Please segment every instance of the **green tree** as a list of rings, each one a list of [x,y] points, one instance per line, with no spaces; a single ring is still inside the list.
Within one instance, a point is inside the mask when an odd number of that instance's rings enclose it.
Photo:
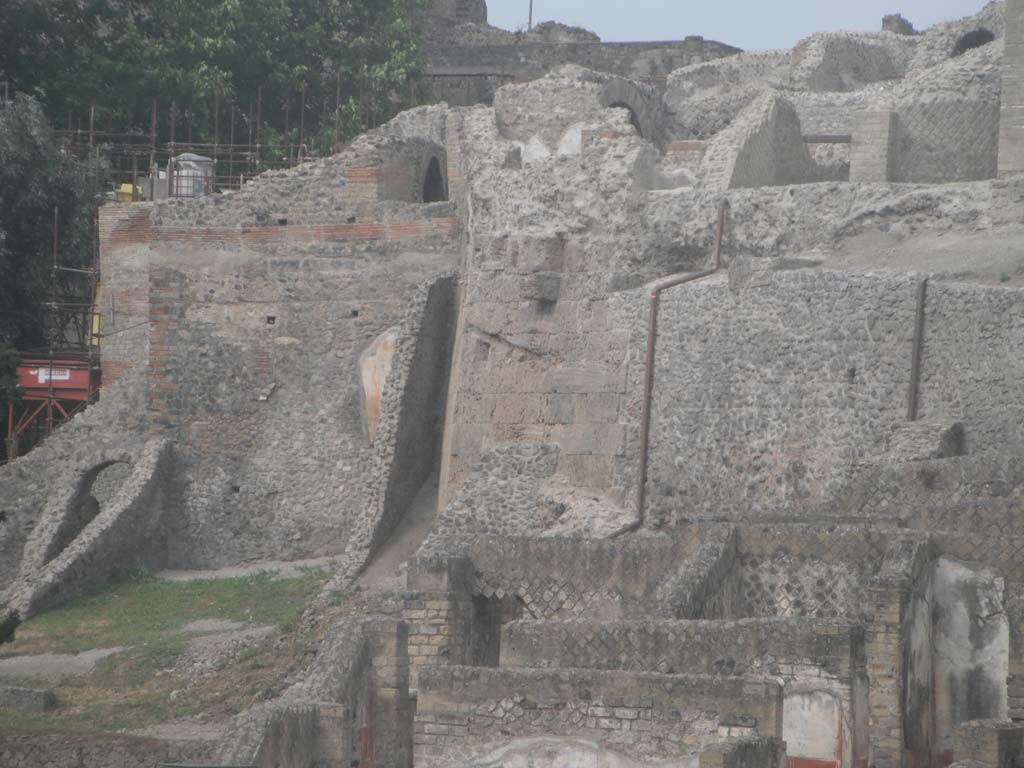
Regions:
[[[0,342],[0,461],[7,459],[6,433],[6,424],[8,407],[10,403],[18,404],[22,393],[18,384],[17,369],[20,357],[10,342]]]
[[[43,348],[47,343],[44,303],[48,301],[52,283],[54,209],[59,213],[58,250],[62,266],[75,268],[90,264],[93,258],[95,216],[102,194],[104,169],[94,162],[82,161],[64,154],[37,101],[25,96],[18,96],[11,105],[0,111],[0,342],[9,342],[22,351]],[[74,296],[82,293],[81,278],[73,273],[60,273],[58,277],[61,296]]]
[[[194,140],[211,139],[215,99],[221,107],[221,141],[225,142],[226,113],[234,104],[244,116],[261,95],[263,125],[298,136],[300,95],[304,86],[306,136],[333,132],[337,86],[340,79],[345,135],[356,134],[367,120],[382,121],[409,103],[408,79],[421,71],[419,11],[425,0],[10,0],[0,6],[0,80],[7,76],[15,89],[38,96],[53,121],[61,125],[68,114],[82,116],[96,103],[98,125],[149,129],[152,102],[159,99],[161,132],[167,138],[170,101],[188,113]],[[184,118],[180,118],[176,139],[184,135]]]
[[[47,347],[49,328],[45,308],[53,283],[53,213],[56,208],[60,217],[58,247],[62,266],[83,267],[93,260],[95,212],[101,199],[104,169],[94,162],[80,161],[63,153],[37,101],[21,95],[0,112],[0,434],[6,435],[7,402],[16,402],[19,395],[15,370],[19,360],[15,349],[25,352]],[[60,296],[89,296],[81,274],[62,272],[57,275]]]

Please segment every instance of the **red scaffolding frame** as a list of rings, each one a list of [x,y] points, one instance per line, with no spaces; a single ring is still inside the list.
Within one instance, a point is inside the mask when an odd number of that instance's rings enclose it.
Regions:
[[[35,443],[43,436],[50,434],[55,427],[71,419],[96,398],[100,385],[99,371],[88,354],[63,353],[52,357],[24,358],[17,370],[19,384],[23,390],[20,405],[8,404],[8,456],[12,458],[21,455],[20,444],[26,434],[31,433]]]

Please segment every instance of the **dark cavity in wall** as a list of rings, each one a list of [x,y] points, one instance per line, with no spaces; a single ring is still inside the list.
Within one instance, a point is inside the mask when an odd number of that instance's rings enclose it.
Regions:
[[[430,161],[424,181],[422,198],[424,203],[442,202],[448,200],[448,192],[444,177],[437,157],[432,157]]]
[[[985,45],[995,40],[995,36],[989,29],[981,28],[963,35],[956,43],[951,56],[956,57],[960,56],[968,51]]]
[[[472,617],[469,644],[469,657],[466,663],[471,666],[499,667],[501,653],[501,629],[503,625],[523,618],[524,610],[521,600],[512,596],[501,598],[477,594],[472,597]]]

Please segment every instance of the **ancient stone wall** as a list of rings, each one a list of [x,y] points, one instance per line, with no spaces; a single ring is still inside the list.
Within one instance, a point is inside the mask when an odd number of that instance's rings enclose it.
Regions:
[[[386,480],[386,465],[375,469],[375,445],[366,437],[359,408],[355,362],[363,348],[389,327],[400,325],[417,279],[453,265],[442,253],[427,261],[414,253],[381,260],[372,252],[353,261],[337,257],[255,260],[227,273],[169,271],[183,284],[175,309],[180,319],[168,321],[175,335],[170,339],[155,321],[151,330],[151,349],[166,349],[150,403],[151,419],[172,423],[180,435],[183,425],[190,424],[182,449],[189,477],[186,518],[194,531],[213,514],[229,514],[236,520],[230,540],[189,543],[187,534],[173,558],[191,558],[197,563],[249,557],[257,551],[314,555],[344,548],[364,512],[372,485]],[[377,429],[381,440],[398,438],[394,429]],[[176,402],[164,396],[164,387],[178,394]],[[405,369],[393,369],[405,381],[411,356]],[[423,362],[433,374],[438,361]],[[420,473],[412,472],[407,479],[413,482]]]
[[[705,283],[673,289],[663,298],[651,440],[650,506],[660,515],[692,515],[702,508],[749,518],[777,508],[793,513],[836,497],[870,462],[900,458],[901,434],[909,431],[935,441],[932,449],[917,448],[903,458],[927,458],[942,451],[940,432],[963,422],[968,454],[1017,443],[1017,437],[1005,426],[1019,418],[1018,371],[1011,349],[1018,334],[1021,297],[1011,290],[932,281],[926,309],[926,339],[920,388],[919,422],[905,422],[918,277],[813,273],[775,273],[731,291],[724,283]],[[787,455],[784,466],[771,457]],[[759,350],[772,350],[758,360]],[[821,357],[813,351],[820,342]]]

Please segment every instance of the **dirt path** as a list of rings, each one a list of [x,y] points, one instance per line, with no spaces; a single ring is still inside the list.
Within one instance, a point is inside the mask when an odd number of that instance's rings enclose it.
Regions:
[[[22,656],[0,659],[0,679],[39,679],[55,682],[65,677],[85,675],[91,673],[100,660],[124,651],[123,647],[95,649],[76,654],[47,654],[28,656]]]
[[[438,486],[436,474],[424,483],[406,514],[378,553],[359,577],[356,584],[363,587],[382,590],[401,589],[405,587],[404,565],[420,546],[431,530],[436,515]]]
[[[303,571],[309,569],[323,569],[332,572],[337,558],[331,556],[312,559],[292,561],[264,561],[212,570],[169,570],[157,572],[157,578],[169,581],[180,582],[203,580],[240,578],[265,573],[272,573],[276,579],[286,579],[301,576]]]

